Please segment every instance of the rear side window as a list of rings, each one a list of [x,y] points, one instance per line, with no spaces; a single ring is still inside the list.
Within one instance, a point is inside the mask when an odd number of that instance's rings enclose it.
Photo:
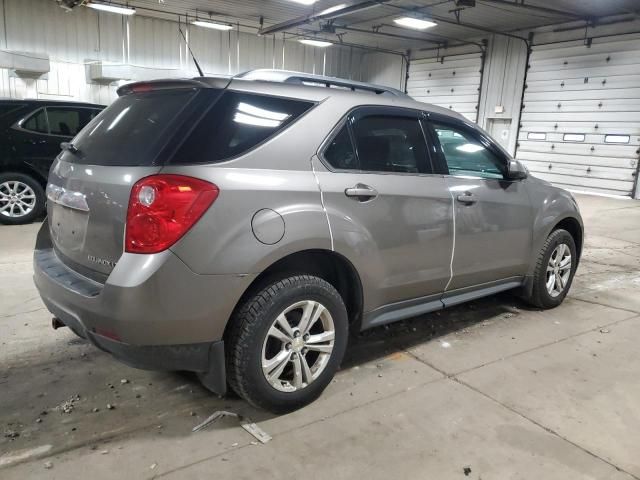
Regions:
[[[99,110],[87,108],[81,108],[77,109],[64,107],[47,107],[46,110],[49,123],[50,133],[54,135],[69,136],[74,136],[98,114]]]
[[[35,132],[49,134],[48,128],[47,119],[46,113],[44,109],[40,109],[26,120],[22,123],[21,127],[24,129]]]
[[[418,119],[398,116],[379,115],[365,117],[356,121],[354,125],[354,131],[360,167],[362,171],[419,173],[427,162],[426,142]]]
[[[92,120],[73,141],[79,152],[75,155],[66,155],[65,160],[95,165],[132,166],[140,166],[153,165],[162,149],[170,140],[183,111],[196,94],[195,89],[177,89],[173,90],[162,90],[125,95],[119,98],[110,106]],[[82,117],[78,120],[82,123]]]
[[[206,113],[175,154],[171,163],[176,164],[213,163],[233,158],[247,152],[280,132],[315,105],[311,102],[269,96],[227,91]]]
[[[323,155],[326,161],[334,168],[339,169],[352,170],[358,168],[355,152],[350,137],[347,125],[345,125],[326,148]]]

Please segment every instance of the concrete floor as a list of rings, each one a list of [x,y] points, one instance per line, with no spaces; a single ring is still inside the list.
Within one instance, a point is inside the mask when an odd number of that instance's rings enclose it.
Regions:
[[[640,202],[580,196],[587,231],[586,248],[572,291],[563,306],[551,311],[533,311],[508,294],[365,333],[353,340],[342,370],[318,402],[293,414],[277,417],[253,410],[236,398],[218,399],[206,393],[191,376],[140,371],[124,366],[64,329],[55,332],[31,282],[31,252],[37,225],[0,228],[0,433],[0,477],[6,480],[30,478],[214,478],[304,478],[509,479],[640,479]],[[274,440],[260,445],[230,417],[194,434],[190,429],[219,408],[251,416]],[[71,413],[63,413],[59,406],[76,395]]]

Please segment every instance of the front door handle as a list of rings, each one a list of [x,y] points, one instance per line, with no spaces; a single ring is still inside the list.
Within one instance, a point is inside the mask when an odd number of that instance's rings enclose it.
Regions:
[[[477,202],[477,199],[472,193],[466,192],[464,194],[460,194],[456,197],[457,201],[458,201],[466,205],[471,205]]]
[[[345,195],[348,197],[354,198],[362,202],[370,200],[377,197],[378,193],[375,189],[369,186],[364,184],[359,183],[352,187],[345,189]]]

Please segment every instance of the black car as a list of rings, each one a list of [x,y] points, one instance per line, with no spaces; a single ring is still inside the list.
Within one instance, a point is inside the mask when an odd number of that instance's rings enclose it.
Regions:
[[[31,222],[43,212],[45,204],[45,195],[46,181],[50,167],[60,150],[60,144],[71,140],[87,123],[101,112],[105,107],[101,105],[85,103],[44,100],[0,100],[0,223],[9,224],[21,224]]]

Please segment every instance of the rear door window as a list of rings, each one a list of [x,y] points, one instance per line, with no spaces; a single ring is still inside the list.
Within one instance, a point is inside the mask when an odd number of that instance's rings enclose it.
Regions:
[[[362,171],[381,172],[414,173],[432,173],[429,165],[425,138],[418,118],[388,115],[372,115],[357,119],[353,127],[360,167]]]
[[[355,152],[346,123],[339,132],[333,139],[326,148],[323,155],[325,160],[335,169],[348,170],[353,170],[358,168]]]
[[[88,124],[73,141],[79,153],[73,155],[66,155],[65,160],[94,165],[146,166],[157,164],[157,158],[164,146],[172,140],[176,127],[183,119],[182,113],[196,94],[195,89],[173,89],[130,94],[120,97],[110,106],[92,120]],[[80,114],[76,129],[82,126],[83,118]]]
[[[180,164],[213,163],[234,158],[247,152],[285,129],[314,105],[310,102],[285,98],[227,91],[205,114],[196,127],[175,154],[171,163]]]

